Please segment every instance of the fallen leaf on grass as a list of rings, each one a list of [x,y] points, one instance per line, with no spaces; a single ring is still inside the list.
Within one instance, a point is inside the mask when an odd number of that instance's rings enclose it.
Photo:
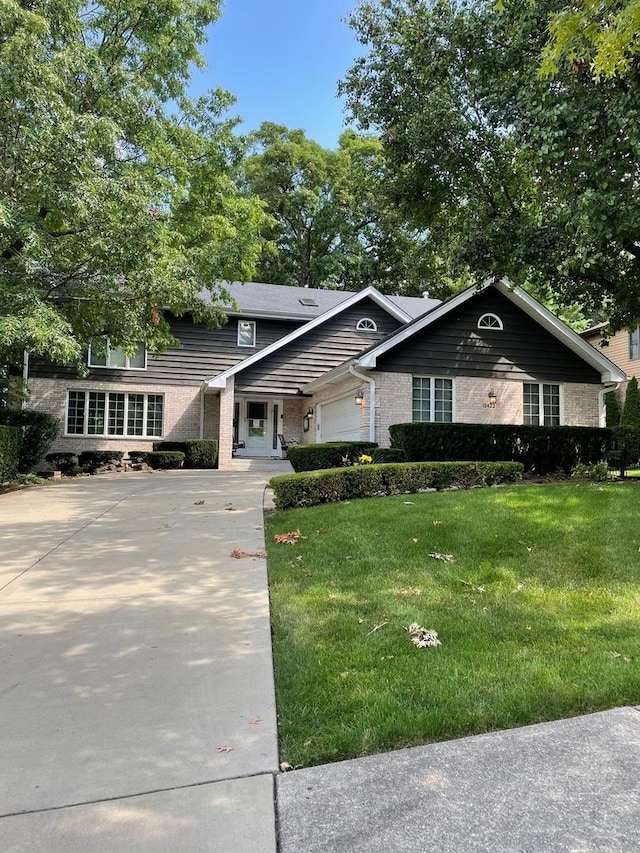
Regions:
[[[233,751],[233,747],[226,745],[217,748],[218,753],[228,753],[232,751]]]
[[[439,641],[437,632],[432,629],[427,629],[417,624],[419,623],[412,623],[407,630],[413,643],[419,648],[432,648],[442,645],[440,639]]]
[[[410,595],[417,596],[421,595],[421,589],[413,587],[407,587],[409,588],[402,587],[404,588],[399,588],[394,591],[398,595],[406,596]]]
[[[403,503],[406,505],[415,505],[415,502],[411,501],[404,501]]]
[[[284,544],[294,544],[301,539],[305,538],[299,530],[292,531],[282,534],[275,534],[274,539],[277,543]]]
[[[234,549],[230,554],[231,557],[236,559],[249,558],[265,558],[265,551],[248,552],[237,549]]]
[[[439,520],[434,520],[433,523],[434,526],[441,525],[442,525],[443,522]]]
[[[481,593],[487,592],[483,585],[474,585],[471,581],[460,579],[460,582],[474,591],[474,592]]]
[[[412,538],[412,542],[415,543],[417,543],[419,541],[418,538]]]
[[[389,624],[387,620],[375,626],[367,635],[368,636],[372,634],[384,626],[384,625]]]
[[[286,762],[282,762],[281,764],[280,762],[280,770],[281,772],[285,772],[293,770],[293,766]]]
[[[436,560],[441,561],[448,563],[452,563],[454,560],[453,554],[443,554],[436,552],[432,553],[429,553],[428,556]]]

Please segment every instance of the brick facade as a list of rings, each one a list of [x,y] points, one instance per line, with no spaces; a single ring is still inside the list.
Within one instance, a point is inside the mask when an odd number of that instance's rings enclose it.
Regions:
[[[125,386],[114,382],[103,382],[71,380],[65,382],[49,379],[30,379],[28,383],[28,406],[51,414],[60,421],[60,433],[49,451],[80,453],[85,450],[117,450],[122,451],[151,449],[153,442],[161,440],[182,441],[200,436],[202,395],[199,387],[190,386],[182,387],[146,384],[139,387],[129,384]],[[164,398],[163,415],[163,438],[79,436],[75,435],[65,436],[67,390],[100,391],[118,393],[162,394]]]

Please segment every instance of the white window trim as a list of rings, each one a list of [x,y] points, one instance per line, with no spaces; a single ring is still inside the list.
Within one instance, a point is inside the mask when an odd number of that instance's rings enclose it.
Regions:
[[[67,389],[66,396],[64,419],[64,437],[77,438],[120,440],[126,439],[149,440],[161,440],[164,435],[165,409],[165,397],[163,393],[126,390],[105,391],[101,389],[92,389]],[[101,393],[105,395],[105,431],[101,433],[88,433],[88,418],[89,414],[88,393]],[[124,394],[124,426],[125,432],[121,434],[112,434],[108,433],[109,394]],[[85,397],[83,428],[83,433],[68,432],[69,398],[72,391],[76,393],[84,393]],[[128,394],[143,396],[143,435],[126,433],[128,419]],[[162,418],[161,431],[159,435],[148,435],[146,431],[147,427],[148,401],[148,396],[160,396],[162,400]]]
[[[247,348],[256,348],[256,333],[257,335],[256,321],[238,320],[237,331],[237,343],[238,347]],[[240,330],[242,325],[251,326],[253,331],[252,339],[252,343],[248,344],[241,341],[241,337]]]
[[[426,423],[452,423],[456,422],[456,384],[455,377],[447,376],[420,374],[412,374],[411,395],[411,414],[413,419],[413,379],[428,379],[432,382],[437,379],[449,381],[452,383],[451,390],[452,390],[451,411],[452,416],[451,421],[438,421],[432,420],[419,422]],[[430,396],[430,416],[433,416],[435,407],[435,397],[433,385],[431,387],[432,392]]]
[[[558,386],[559,392],[559,426],[565,425],[564,412],[564,385],[557,382],[524,382],[522,388],[523,414],[523,426],[524,424],[524,385],[538,385],[539,391],[540,408],[538,421],[538,426],[545,426],[544,421],[544,398],[543,385],[554,385]]]
[[[91,360],[92,352],[91,344],[88,349],[88,357],[87,361],[88,365],[91,369],[104,370],[124,370],[141,371],[147,369],[147,350],[145,345],[141,343],[144,348],[144,367],[139,367],[131,366],[129,362],[130,358],[125,352],[126,363],[125,366],[113,366],[108,363],[104,365],[97,364],[93,364]],[[109,338],[106,338],[107,362],[108,362],[111,349]]]
[[[376,322],[372,319],[368,317],[363,317],[357,321],[356,328],[359,331],[376,332],[378,329]]]
[[[477,324],[477,328],[482,330],[495,331],[502,331],[504,327],[501,318],[496,314],[491,312],[487,312],[480,317]],[[486,325],[482,323],[489,318],[496,319],[498,325],[494,326]]]

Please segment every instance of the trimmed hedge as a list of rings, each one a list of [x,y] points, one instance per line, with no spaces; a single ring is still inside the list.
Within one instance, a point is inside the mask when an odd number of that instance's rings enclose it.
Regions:
[[[148,454],[151,451],[143,450],[129,450],[128,453],[129,460],[134,464],[146,463]]]
[[[54,452],[46,455],[45,460],[51,465],[54,470],[59,470],[64,476],[70,476],[75,472],[78,461],[75,453],[69,452]]]
[[[428,462],[424,463],[397,463],[357,466],[280,476],[272,479],[270,485],[273,490],[275,507],[280,509],[303,507],[358,498],[419,492],[431,489],[468,488],[514,482],[522,478],[523,464],[512,462]]]
[[[21,432],[19,428],[11,426],[0,425],[0,483],[15,479],[18,469],[21,438]]]
[[[389,430],[393,444],[404,449],[410,461],[460,461],[469,460],[490,461],[506,459],[521,462],[525,471],[544,474],[562,471],[568,475],[576,464],[594,464],[604,459],[612,440],[612,431],[608,429],[565,426],[550,427],[515,425],[499,425],[414,422],[392,425]]]
[[[92,474],[99,468],[109,464],[116,464],[122,460],[124,453],[123,451],[107,450],[89,450],[81,452],[78,456],[78,462],[81,469],[88,473]]]
[[[353,441],[351,442],[336,442],[312,444],[301,444],[289,446],[287,456],[295,472],[320,470],[350,466],[366,451],[377,447],[377,442]]]
[[[217,466],[218,456],[218,441],[209,439],[190,439],[185,442],[186,446],[185,464],[187,468],[202,469],[212,469]]]
[[[184,466],[188,468],[197,469],[208,469],[217,467],[218,453],[218,441],[210,439],[188,439],[184,442],[170,441],[155,442],[153,445],[153,452],[176,451],[184,454]]]
[[[168,451],[163,450],[159,451],[146,452],[146,457],[144,461],[152,468],[158,470],[165,470],[182,468],[184,464],[185,454],[180,451]]]
[[[401,448],[394,447],[386,448],[382,448],[378,447],[373,450],[371,454],[373,463],[378,464],[382,463],[403,462],[408,461],[405,451]]]
[[[22,473],[28,473],[44,457],[46,452],[58,434],[59,426],[58,420],[48,413],[25,409],[17,409],[1,408],[0,413],[0,425],[20,427],[22,432],[22,438],[19,455],[18,470]]]

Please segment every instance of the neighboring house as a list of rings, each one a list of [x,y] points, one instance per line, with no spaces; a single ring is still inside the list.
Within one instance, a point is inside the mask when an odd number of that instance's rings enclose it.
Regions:
[[[607,334],[607,323],[603,322],[580,333],[581,337],[613,361],[628,378],[635,376],[640,380],[640,326],[633,329],[625,328],[611,335]],[[627,382],[623,382],[617,389],[617,396],[622,406],[624,400]]]
[[[170,318],[173,331],[183,346],[155,356],[140,349],[131,357],[104,344],[88,353],[89,374],[81,379],[72,368],[32,360],[29,367],[30,406],[56,414],[64,425],[54,449],[78,452],[84,449],[144,449],[160,439],[215,438],[220,440],[220,468],[230,468],[233,444],[244,442],[243,456],[282,457],[279,436],[306,442],[364,439],[389,445],[388,425],[413,420],[599,426],[603,421],[603,393],[625,378],[624,372],[527,294],[503,279],[468,288],[443,304],[434,300],[382,295],[372,286],[358,293],[258,284],[232,284],[227,287],[237,304],[228,308],[228,325],[214,332],[185,318]]]

